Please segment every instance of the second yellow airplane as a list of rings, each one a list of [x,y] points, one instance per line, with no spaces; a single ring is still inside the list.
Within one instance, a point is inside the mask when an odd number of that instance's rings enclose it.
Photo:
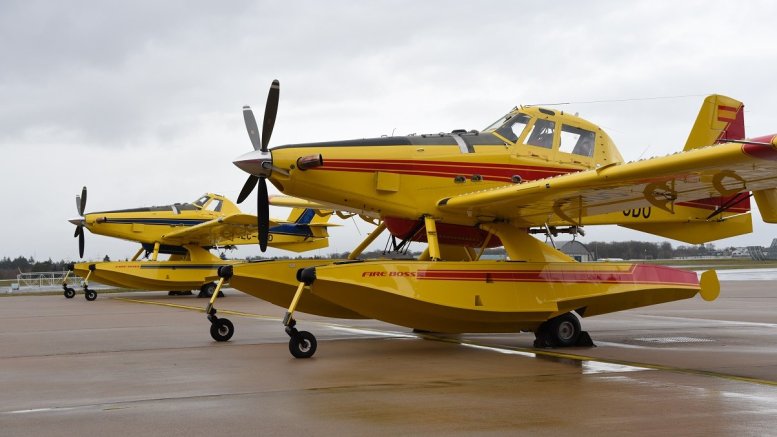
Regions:
[[[176,203],[170,205],[84,213],[87,192],[85,186],[76,200],[80,218],[70,220],[76,227],[75,236],[79,238],[79,254],[83,257],[85,228],[93,233],[138,242],[141,246],[131,260],[122,262],[85,262],[74,264],[71,271],[84,279],[83,289],[87,300],[94,300],[97,292],[87,287],[90,280],[123,288],[184,292],[199,288],[201,297],[210,297],[216,285],[204,278],[212,276],[218,267],[238,262],[223,260],[210,252],[214,248],[257,243],[257,216],[241,213],[237,206],[224,196],[208,193],[190,203]],[[328,230],[331,211],[308,208],[293,208],[287,220],[270,220],[270,246],[295,252],[299,252],[328,247]],[[64,295],[69,298],[75,296],[75,289],[64,285]],[[159,260],[159,254],[169,255],[169,260]],[[147,260],[140,259],[144,253]]]

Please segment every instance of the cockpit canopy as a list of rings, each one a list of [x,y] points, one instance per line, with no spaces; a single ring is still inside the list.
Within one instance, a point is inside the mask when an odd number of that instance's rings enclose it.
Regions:
[[[206,193],[198,199],[191,204],[184,204],[194,206],[195,209],[208,210],[216,212],[221,212],[223,201],[218,197],[208,193]]]
[[[495,134],[504,140],[517,146],[525,145],[534,148],[544,149],[548,152],[560,152],[569,156],[571,160],[583,163],[595,164],[604,164],[612,162],[621,162],[622,158],[609,137],[601,128],[581,118],[561,112],[537,107],[521,107],[513,110],[483,130]]]

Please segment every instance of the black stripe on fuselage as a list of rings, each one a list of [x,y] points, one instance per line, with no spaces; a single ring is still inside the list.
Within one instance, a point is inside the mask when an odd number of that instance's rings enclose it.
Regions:
[[[174,270],[179,269],[216,269],[224,265],[227,265],[227,262],[223,264],[192,264],[170,265],[161,264],[155,265],[156,264],[145,265],[141,264],[140,267],[142,269],[170,269]]]
[[[410,145],[419,146],[459,146],[451,135],[452,134],[443,133],[439,134],[430,134],[392,137],[368,138],[362,139],[311,143],[305,143],[279,146],[272,149],[274,150],[283,149],[304,148],[335,147],[354,147],[377,146],[406,146]],[[458,135],[465,141],[468,146],[491,145],[506,146],[505,142],[494,135],[490,133],[462,133]]]
[[[123,213],[146,212],[172,212],[176,210],[179,211],[195,211],[200,210],[192,204],[184,203],[177,203],[173,205],[142,207],[116,210],[92,212],[87,214],[100,214]]]

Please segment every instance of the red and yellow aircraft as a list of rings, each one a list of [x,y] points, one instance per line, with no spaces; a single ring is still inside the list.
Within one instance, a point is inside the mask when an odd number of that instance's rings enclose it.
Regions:
[[[266,179],[284,193],[333,208],[379,218],[395,239],[428,242],[428,249],[418,261],[355,261],[306,267],[293,278],[289,267],[284,285],[265,264],[245,264],[222,269],[222,277],[231,277],[231,286],[253,294],[259,286],[272,286],[289,308],[284,321],[294,357],[310,357],[316,350],[315,336],[295,328],[294,310],[318,313],[317,302],[359,317],[373,318],[412,328],[440,333],[534,331],[537,346],[568,346],[591,342],[577,319],[611,312],[693,297],[698,294],[708,301],[716,298],[720,289],[715,271],[698,274],[660,266],[625,263],[580,263],[531,236],[536,233],[579,233],[582,226],[614,224],[690,243],[700,243],[752,232],[749,198],[753,195],[766,222],[777,223],[777,134],[745,139],[742,103],[717,94],[706,98],[683,151],[671,155],[625,163],[608,134],[591,122],[562,111],[538,107],[517,107],[483,130],[279,146],[270,150],[267,145],[277,109],[279,86],[275,80],[269,93],[261,143],[252,111],[245,106],[244,117],[255,150],[236,159],[233,163],[251,175],[240,196],[244,198],[256,183],[260,186],[259,203],[266,207]],[[504,246],[510,261],[479,261],[483,249]],[[211,323],[219,323],[211,304],[209,308]],[[268,237],[260,232],[260,243]]]
[[[205,279],[215,273],[218,267],[239,262],[223,260],[209,251],[213,248],[257,243],[257,216],[241,213],[237,206],[224,196],[208,193],[191,203],[177,203],[170,205],[88,213],[84,214],[87,191],[85,186],[77,200],[78,213],[82,218],[69,220],[77,226],[75,234],[79,239],[79,255],[83,257],[85,228],[94,233],[139,242],[141,247],[130,261],[118,262],[85,262],[74,264],[71,270],[84,279],[84,293],[88,301],[96,298],[96,292],[88,288],[88,280],[92,280],[117,287],[146,290],[168,290],[172,292],[186,292],[199,288],[201,297],[211,297],[216,284]],[[328,247],[328,220],[333,212],[306,208],[293,208],[287,220],[273,220],[269,222],[269,240],[273,247],[298,252]],[[75,294],[75,290],[64,285],[64,295],[71,299]],[[159,253],[170,255],[168,260],[158,260]],[[141,262],[140,257],[144,253],[149,260]]]

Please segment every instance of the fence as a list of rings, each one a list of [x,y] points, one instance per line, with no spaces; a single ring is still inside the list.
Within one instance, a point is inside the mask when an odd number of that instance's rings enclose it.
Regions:
[[[61,287],[64,279],[68,272],[66,271],[59,272],[41,272],[21,273],[17,275],[17,282],[20,287],[26,287],[31,288],[35,287],[43,289],[44,288],[52,288]],[[83,279],[74,274],[70,274],[67,281],[69,286],[82,286]]]

